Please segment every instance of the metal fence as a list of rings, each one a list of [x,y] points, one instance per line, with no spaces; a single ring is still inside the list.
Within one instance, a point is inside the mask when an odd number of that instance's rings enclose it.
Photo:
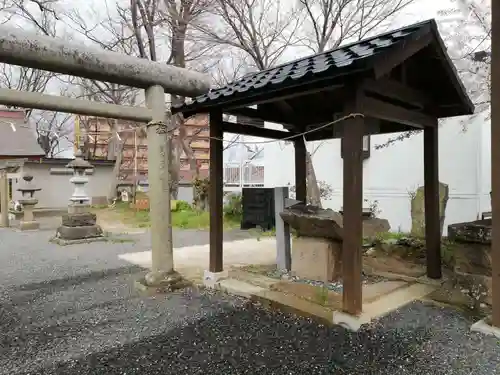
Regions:
[[[240,188],[245,187],[264,187],[264,165],[250,161],[243,161],[241,162],[228,162],[224,164],[224,185],[227,187],[236,187]]]

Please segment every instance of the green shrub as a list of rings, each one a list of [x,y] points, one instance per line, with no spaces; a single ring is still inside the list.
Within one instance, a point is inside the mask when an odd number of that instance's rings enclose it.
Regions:
[[[172,212],[185,211],[190,211],[192,210],[192,206],[187,202],[182,200],[172,200],[171,203],[171,210]]]
[[[240,220],[242,215],[242,199],[241,194],[233,194],[231,195],[230,195],[228,200],[226,204],[224,205],[223,209],[224,215],[227,219],[232,220]]]

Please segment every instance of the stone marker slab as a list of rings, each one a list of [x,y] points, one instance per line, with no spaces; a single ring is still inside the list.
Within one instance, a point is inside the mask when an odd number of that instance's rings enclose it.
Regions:
[[[415,195],[411,201],[411,218],[412,220],[411,235],[417,237],[425,237],[425,189],[423,185],[416,190]],[[440,232],[442,236],[446,209],[449,196],[449,189],[448,185],[440,182],[439,185],[439,199],[440,221]]]

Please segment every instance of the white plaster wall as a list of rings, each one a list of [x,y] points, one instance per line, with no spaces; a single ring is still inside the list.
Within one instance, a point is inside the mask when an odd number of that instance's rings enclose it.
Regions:
[[[43,190],[35,192],[35,196],[39,201],[36,208],[41,209],[57,209],[67,207],[70,198],[73,192],[73,186],[68,180],[73,176],[70,174],[53,174],[50,172],[51,168],[59,169],[64,168],[64,165],[57,164],[33,163],[26,163],[23,167],[23,172],[33,176],[33,182]],[[113,165],[96,165],[93,169],[93,173],[89,175],[89,182],[86,186],[86,192],[91,197],[106,197],[109,189],[110,183],[113,177],[112,173]],[[22,172],[8,177],[13,178],[13,200],[21,199],[22,194],[17,190],[20,185]]]
[[[481,166],[480,171],[481,175],[480,194],[480,211],[482,212],[491,211],[490,190],[491,192],[491,128],[489,119],[484,115],[476,120],[483,123],[481,127],[481,136],[482,140],[480,158],[481,156]]]
[[[375,150],[375,145],[382,143],[395,135],[380,135],[371,137],[371,157],[364,162],[364,198],[370,201],[377,200],[381,211],[380,216],[388,219],[393,231],[409,231],[411,227],[410,204],[410,193],[423,184],[423,135],[419,134],[382,150]],[[481,212],[479,191],[485,190],[483,169],[485,128],[481,120],[468,124],[465,133],[461,123],[465,118],[455,118],[444,121],[439,130],[440,181],[449,185],[450,193],[446,214],[445,229],[451,223],[475,219]],[[337,210],[342,206],[342,178],[343,164],[340,155],[340,139],[325,141],[312,158],[318,180],[322,180],[331,185],[334,190],[333,198],[323,203],[325,207]],[[293,145],[284,145],[284,141],[266,145],[265,156],[265,175],[266,187],[294,185],[294,156]],[[281,128],[278,124],[265,125],[271,128]],[[308,148],[313,149],[313,144],[309,143]]]

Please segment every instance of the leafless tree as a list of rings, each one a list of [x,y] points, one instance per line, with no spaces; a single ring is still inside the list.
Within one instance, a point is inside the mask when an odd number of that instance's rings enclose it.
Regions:
[[[472,118],[479,115],[485,115],[485,119],[489,119],[491,114],[490,96],[491,92],[491,2],[487,0],[454,0],[451,7],[439,11],[441,31],[448,49],[449,54],[476,108],[475,113]],[[419,134],[421,130],[413,130],[400,133],[375,146],[376,149],[383,149]],[[467,123],[472,119],[468,116],[466,120],[461,121],[463,130],[467,131]]]
[[[73,146],[73,133],[70,124],[71,115],[56,112],[38,111],[32,114],[32,118],[35,122],[36,126],[35,126],[38,142],[45,153],[46,156],[51,158],[59,156],[59,155],[68,148],[62,147],[63,142],[68,146]]]
[[[0,22],[6,24],[14,23],[24,25],[38,33],[50,36],[56,36],[57,24],[60,20],[57,14],[57,0],[1,0],[0,5]],[[35,111],[29,110],[26,115],[34,125],[37,136],[38,142],[49,157],[53,157],[62,151],[60,141],[70,142],[71,134],[70,124],[68,122],[69,116],[58,113],[48,113],[44,111]],[[54,73],[40,70],[5,64],[0,64],[0,87],[24,91],[41,93],[47,90],[48,86],[58,79],[58,75]]]
[[[360,40],[372,33],[380,31],[391,23],[398,14],[415,0],[297,0],[305,14],[304,29],[304,36],[301,40],[302,44],[314,53],[319,53],[339,47],[343,42]],[[306,153],[307,161],[307,172],[308,200],[313,204],[321,206],[321,194],[312,159],[312,155],[321,147],[322,142],[314,147],[314,151]]]
[[[297,2],[284,2],[269,0],[215,0],[216,6],[215,15],[223,21],[220,26],[205,30],[207,37],[230,48],[244,52],[249,61],[245,61],[248,70],[238,69],[244,73],[253,69],[262,70],[271,68],[283,60],[284,53],[291,48],[298,46],[306,47],[315,53],[337,47],[345,41],[355,41],[388,25],[393,18],[414,0],[297,0]],[[321,194],[312,161],[312,154],[320,147],[316,146],[314,150],[306,154],[307,170],[308,202],[321,206]]]
[[[318,53],[339,47],[343,42],[359,40],[390,25],[396,15],[415,0],[298,0],[298,1],[306,15],[304,26],[304,33],[303,44],[314,53]]]
[[[91,25],[88,21],[88,15],[82,15],[74,11],[69,17],[77,31],[94,43],[102,48],[124,53],[155,61],[161,61],[181,67],[195,65],[198,58],[207,54],[207,43],[199,43],[196,39],[196,29],[190,30],[192,24],[202,23],[206,11],[211,4],[211,0],[130,0],[114,2],[107,10],[106,20],[99,20],[96,16],[90,17],[98,20]],[[200,131],[187,135],[183,117],[177,114],[173,119],[175,130],[170,138],[172,154],[169,170],[173,197],[177,197],[181,154],[184,153],[190,161],[190,165],[193,172],[198,169],[191,143],[195,140]],[[119,104],[130,104],[131,98],[136,99],[137,91],[117,86],[90,81],[82,81],[86,93],[98,99]],[[172,103],[180,103],[186,100],[182,97],[172,96]]]

